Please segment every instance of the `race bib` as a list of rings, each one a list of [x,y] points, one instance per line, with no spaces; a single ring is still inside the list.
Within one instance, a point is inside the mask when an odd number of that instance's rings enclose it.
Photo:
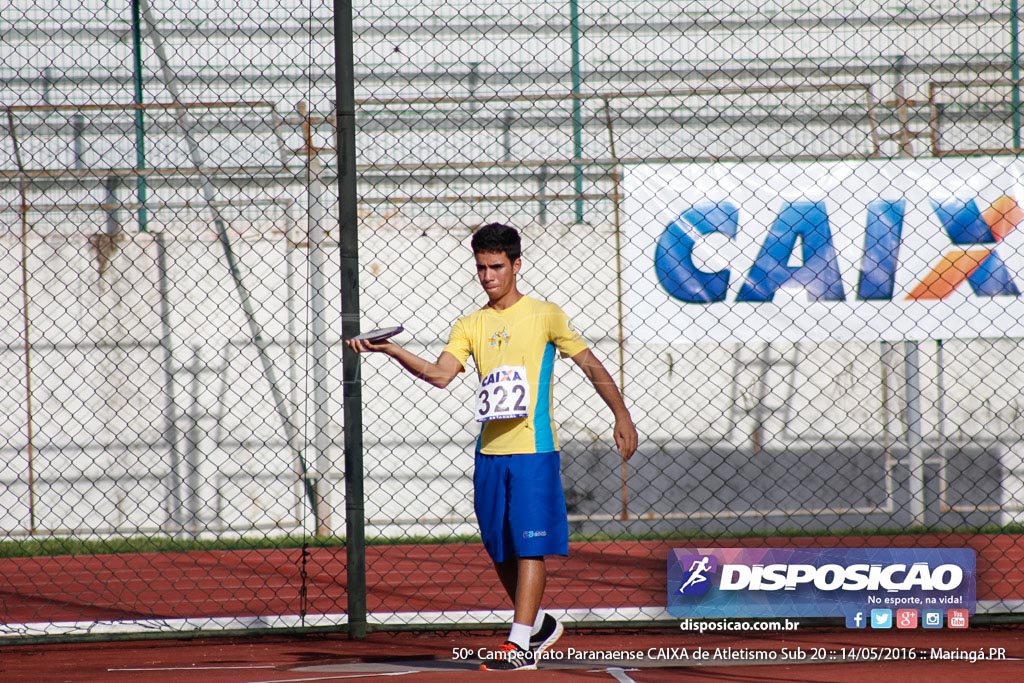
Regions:
[[[503,366],[495,369],[482,378],[477,395],[475,421],[480,422],[507,419],[528,417],[530,391],[525,366]]]

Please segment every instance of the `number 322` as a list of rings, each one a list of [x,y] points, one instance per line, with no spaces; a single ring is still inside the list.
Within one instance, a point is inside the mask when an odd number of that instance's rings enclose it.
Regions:
[[[512,385],[511,392],[515,398],[515,402],[511,409],[506,403],[509,398],[509,391],[499,385],[490,390],[482,389],[479,394],[479,417],[496,416],[500,414],[511,412],[515,414],[525,416],[527,410],[526,399],[526,388],[521,385]],[[493,399],[495,401],[494,405],[490,404]]]

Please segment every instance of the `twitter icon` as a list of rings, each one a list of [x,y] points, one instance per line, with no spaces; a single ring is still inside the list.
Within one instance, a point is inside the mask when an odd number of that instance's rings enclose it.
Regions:
[[[871,620],[871,627],[878,629],[888,629],[892,628],[892,611],[889,609],[872,609],[870,614]]]

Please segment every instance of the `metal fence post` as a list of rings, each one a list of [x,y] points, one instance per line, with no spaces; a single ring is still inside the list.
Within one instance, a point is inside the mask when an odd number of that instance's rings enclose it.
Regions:
[[[159,312],[161,325],[160,345],[163,352],[162,364],[165,396],[163,437],[168,448],[167,511],[168,531],[173,535],[179,535],[183,529],[182,512],[182,486],[180,469],[181,455],[177,422],[175,366],[173,331],[170,317],[171,309],[167,259],[166,237],[162,232],[156,232],[154,236],[157,251],[158,287],[160,298],[160,308]]]
[[[580,160],[582,156],[582,101],[580,95],[581,88],[579,7],[578,0],[570,0],[570,30],[572,109],[573,131],[574,190],[575,198],[575,222],[579,224],[584,222],[585,218],[583,202],[583,170]]]
[[[337,110],[337,140],[340,246],[342,335],[346,338],[359,334],[359,248],[356,177],[354,65],[352,13],[351,0],[334,0],[335,79]],[[366,636],[367,618],[363,474],[362,405],[358,355],[346,348],[343,352],[343,401],[345,464],[347,570],[348,574],[348,629],[350,637],[359,638]]]
[[[1012,97],[1012,124],[1013,130],[1012,145],[1014,151],[1019,151],[1021,147],[1021,108],[1020,85],[1020,56],[1019,33],[1019,0],[1010,0],[1010,21],[1011,63]]]
[[[147,232],[148,228],[147,197],[147,181],[144,172],[146,168],[145,135],[145,113],[142,107],[143,101],[143,91],[141,45],[141,0],[132,0],[131,13],[133,57],[132,61],[133,69],[133,92],[136,108],[134,113],[135,118],[136,167],[137,173],[138,226],[140,232]]]
[[[904,342],[905,381],[906,401],[906,445],[907,449],[908,489],[910,497],[910,516],[912,526],[923,526],[925,522],[925,500],[924,443],[921,406],[919,342],[909,340]]]

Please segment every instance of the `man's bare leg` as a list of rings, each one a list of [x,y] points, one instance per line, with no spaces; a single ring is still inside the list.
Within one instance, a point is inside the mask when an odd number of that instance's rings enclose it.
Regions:
[[[514,604],[514,613],[513,622],[532,629],[535,622],[546,585],[546,567],[544,557],[522,557],[495,563],[496,571],[503,586]]]

